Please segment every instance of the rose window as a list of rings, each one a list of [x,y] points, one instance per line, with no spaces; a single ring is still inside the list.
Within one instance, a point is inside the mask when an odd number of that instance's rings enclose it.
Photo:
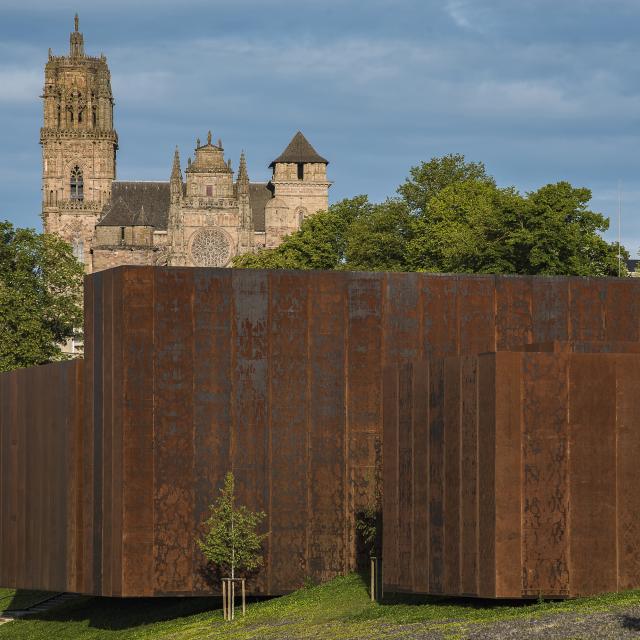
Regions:
[[[211,267],[222,267],[226,266],[231,258],[232,250],[231,241],[227,233],[218,228],[209,228],[200,230],[195,234],[191,244],[191,257],[193,262],[196,266]]]

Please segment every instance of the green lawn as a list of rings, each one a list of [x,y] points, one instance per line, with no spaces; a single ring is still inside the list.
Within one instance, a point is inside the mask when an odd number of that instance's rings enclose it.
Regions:
[[[21,610],[28,608],[56,594],[44,591],[33,591],[6,589],[0,587],[0,612],[8,611]]]
[[[124,639],[173,640],[237,640],[291,638],[371,639],[384,637],[392,627],[402,626],[409,632],[418,623],[422,629],[438,629],[448,637],[456,638],[466,624],[545,615],[564,612],[586,613],[619,608],[640,604],[640,591],[560,602],[528,603],[501,603],[420,598],[397,598],[380,605],[369,602],[365,583],[357,575],[350,575],[321,586],[309,587],[283,597],[250,604],[246,617],[231,623],[223,622],[218,599],[147,599],[129,600],[98,598],[82,598],[39,617],[21,620],[0,626],[0,639],[23,640],[116,640]]]

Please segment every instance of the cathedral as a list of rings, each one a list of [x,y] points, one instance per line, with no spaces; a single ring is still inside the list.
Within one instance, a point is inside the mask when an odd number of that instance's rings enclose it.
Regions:
[[[286,235],[298,230],[304,218],[328,207],[327,160],[318,154],[301,132],[297,132],[286,148],[269,166],[273,173],[269,182],[250,182],[244,154],[240,156],[237,173],[225,155],[221,140],[214,142],[210,131],[204,143],[197,139],[193,160],[190,156],[183,170],[178,149],[167,162],[169,181],[116,181],[116,163],[118,140],[113,117],[114,101],[106,58],[86,56],[76,14],[68,56],[54,56],[51,51],[45,68],[44,101],[44,121],[40,139],[43,155],[43,202],[42,217],[45,232],[57,234],[68,242],[88,273],[124,264],[229,267],[234,256],[266,247],[276,247]]]

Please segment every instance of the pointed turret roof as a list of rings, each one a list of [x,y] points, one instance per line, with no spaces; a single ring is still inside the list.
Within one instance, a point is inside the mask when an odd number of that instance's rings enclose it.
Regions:
[[[299,130],[293,137],[291,141],[282,154],[269,165],[271,167],[278,163],[319,163],[328,164],[327,160],[318,154],[302,133]]]

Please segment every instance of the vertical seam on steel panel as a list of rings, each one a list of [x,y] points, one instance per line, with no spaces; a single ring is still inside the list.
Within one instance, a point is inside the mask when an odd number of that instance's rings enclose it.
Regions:
[[[475,547],[474,570],[475,595],[479,595],[480,550],[480,467],[479,463],[480,457],[480,356],[475,355],[475,412],[474,420],[475,442],[474,456],[476,461],[475,468],[475,502],[474,506],[475,520]]]

